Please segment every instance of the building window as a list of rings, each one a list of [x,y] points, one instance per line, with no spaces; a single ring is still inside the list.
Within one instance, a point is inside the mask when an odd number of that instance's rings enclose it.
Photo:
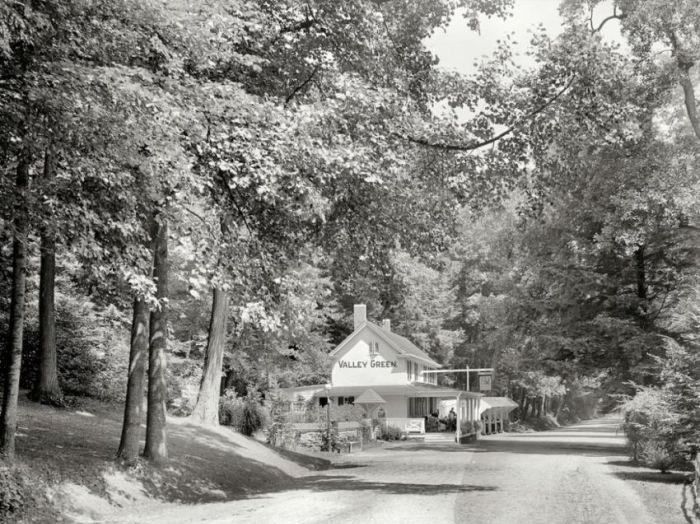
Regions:
[[[379,355],[379,346],[378,342],[372,340],[369,344],[369,350],[370,358],[374,359],[375,358]]]
[[[353,405],[354,403],[354,396],[350,396],[346,397],[338,397],[338,405],[346,405],[344,404]]]
[[[409,382],[412,381],[412,378],[413,364],[411,360],[407,361],[407,378]]]

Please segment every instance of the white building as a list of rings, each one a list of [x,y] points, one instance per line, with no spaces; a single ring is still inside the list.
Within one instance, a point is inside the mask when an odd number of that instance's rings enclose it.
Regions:
[[[366,320],[366,305],[354,305],[354,331],[329,354],[332,360],[331,381],[328,385],[309,386],[302,388],[287,388],[279,392],[290,401],[298,401],[299,397],[313,395],[325,403],[326,399],[338,404],[352,403],[367,391],[375,401],[368,408],[375,417],[379,415],[386,419],[386,424],[396,426],[410,433],[425,433],[425,418],[438,410],[442,401],[452,401],[457,413],[457,433],[461,422],[483,419],[485,404],[481,393],[463,391],[438,386],[436,370],[442,367],[408,339],[392,332],[389,321],[385,320],[380,326]],[[503,413],[500,413],[502,429]]]

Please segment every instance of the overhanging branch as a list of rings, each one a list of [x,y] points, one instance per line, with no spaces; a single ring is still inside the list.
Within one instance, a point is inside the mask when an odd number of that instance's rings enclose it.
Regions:
[[[521,118],[520,122],[515,123],[502,132],[490,138],[479,141],[474,141],[464,144],[453,144],[438,142],[432,142],[426,139],[417,137],[405,137],[411,142],[427,147],[448,151],[472,151],[492,144],[512,133],[523,121],[528,120],[532,118],[546,109],[554,103],[565,93],[570,89],[574,82],[576,77],[572,76],[562,89],[558,92],[550,99],[537,108]],[[616,19],[621,20],[625,18],[625,13],[617,13],[617,7],[615,6],[612,14],[601,21],[597,28],[593,28],[592,11],[589,21],[591,29],[591,34],[599,33],[608,21]],[[700,122],[696,131],[700,139]]]
[[[453,144],[436,142],[432,142],[426,139],[414,137],[407,137],[408,141],[427,147],[449,151],[472,151],[488,145],[492,144],[510,134],[524,121],[529,120],[549,107],[553,104],[570,89],[574,82],[576,77],[572,76],[566,84],[553,97],[525,115],[520,121],[512,125],[502,132],[488,139],[478,141],[474,141],[464,144]]]

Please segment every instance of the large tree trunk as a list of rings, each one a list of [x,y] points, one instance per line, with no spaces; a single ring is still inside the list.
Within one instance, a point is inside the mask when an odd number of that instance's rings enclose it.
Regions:
[[[8,335],[8,342],[3,360],[4,381],[2,409],[0,413],[0,458],[11,462],[15,455],[15,438],[17,422],[17,407],[19,391],[23,337],[24,307],[25,303],[28,223],[26,197],[29,184],[29,169],[31,160],[28,151],[24,150],[21,154],[17,168],[16,186],[17,196],[14,221],[13,262],[10,313]]]
[[[206,425],[219,425],[219,402],[222,368],[226,334],[226,328],[228,312],[228,294],[219,287],[215,287],[213,293],[213,300],[203,374],[196,404],[192,413],[192,418]]]
[[[144,456],[154,462],[159,463],[167,461],[166,408],[167,390],[166,373],[167,319],[168,277],[168,264],[167,223],[163,217],[159,217],[160,223],[156,222],[154,226],[154,277],[157,283],[157,296],[160,306],[151,312],[150,321],[148,384],[148,405],[146,439]]]
[[[148,357],[148,311],[144,297],[134,299],[129,362],[129,370],[124,415],[121,438],[116,457],[128,464],[132,464],[138,459],[143,409],[144,389],[146,365],[146,361]]]
[[[58,382],[55,320],[55,238],[50,226],[45,226],[42,231],[41,240],[39,314],[40,359],[38,378],[32,393],[32,399],[44,403],[59,406],[63,405],[63,396]],[[44,180],[49,192],[56,173],[56,161],[54,152],[50,145],[45,154],[44,167]]]

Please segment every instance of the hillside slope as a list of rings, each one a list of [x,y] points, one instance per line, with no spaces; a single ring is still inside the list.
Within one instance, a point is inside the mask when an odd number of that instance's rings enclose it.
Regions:
[[[169,463],[161,468],[154,468],[144,462],[130,469],[119,468],[113,461],[118,444],[121,428],[121,408],[94,402],[85,403],[80,409],[61,410],[21,400],[18,439],[18,453],[20,465],[47,485],[50,499],[66,521],[88,522],[114,516],[127,508],[133,511],[135,506],[150,506],[172,503],[199,503],[237,499],[272,489],[285,489],[293,486],[296,479],[310,474],[322,461],[309,459],[305,467],[281,456],[261,443],[241,435],[226,427],[207,428],[193,424],[187,419],[169,418]],[[41,520],[41,515],[27,514],[27,521]]]

